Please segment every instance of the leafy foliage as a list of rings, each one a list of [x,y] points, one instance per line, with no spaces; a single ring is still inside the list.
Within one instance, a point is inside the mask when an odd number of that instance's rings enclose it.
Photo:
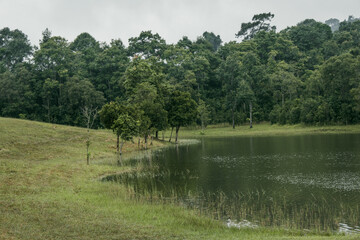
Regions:
[[[51,31],[45,28],[39,47],[32,47],[23,32],[6,28],[0,29],[0,115],[80,126],[87,126],[80,111],[85,108],[101,109],[100,121],[95,121],[93,128],[103,127],[112,129],[128,140],[130,135],[139,135],[145,138],[171,127],[177,130],[196,121],[204,127],[209,123],[230,122],[235,126],[253,117],[255,122],[268,121],[272,123],[341,124],[359,123],[360,119],[360,20],[352,16],[342,22],[330,18],[325,24],[311,19],[307,19],[278,33],[270,23],[274,16],[271,12],[254,15],[252,22],[244,23],[236,35],[245,41],[223,43],[220,36],[212,32],[205,32],[194,41],[185,36],[175,44],[167,44],[159,34],[144,30],[136,37],[130,38],[127,48],[120,39],[113,40],[108,44],[99,42],[88,33],[82,33],[70,42],[60,36],[52,36]],[[125,134],[125,128],[130,129],[130,134]]]

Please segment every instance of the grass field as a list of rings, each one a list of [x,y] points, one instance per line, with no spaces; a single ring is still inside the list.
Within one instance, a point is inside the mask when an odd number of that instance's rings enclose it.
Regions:
[[[102,176],[131,170],[127,167],[120,167],[115,164],[115,136],[109,131],[101,130],[91,131],[91,164],[86,166],[86,129],[0,117],[0,239],[359,239],[359,236],[344,236],[340,235],[320,236],[305,232],[295,232],[282,229],[261,228],[255,229],[228,229],[223,223],[199,215],[194,211],[187,210],[179,206],[166,205],[132,200],[128,191],[123,185],[99,181]],[[180,137],[253,135],[266,135],[312,133],[360,132],[360,126],[317,128],[305,128],[301,126],[279,126],[259,125],[250,130],[245,127],[239,127],[235,131],[228,127],[222,128],[208,128],[202,136],[199,130],[180,129]],[[125,156],[140,154],[145,150],[138,149],[137,144],[127,143],[124,147]],[[154,141],[152,149],[166,146],[167,143]]]
[[[267,123],[261,124],[254,124],[252,129],[247,125],[236,126],[234,130],[230,125],[225,124],[217,125],[210,125],[202,132],[200,128],[194,127],[189,127],[180,129],[179,136],[182,138],[205,137],[244,136],[278,136],[293,135],[316,134],[328,134],[351,133],[360,133],[360,125],[326,126],[308,126],[300,124],[294,125],[276,125],[278,124],[271,125]],[[167,137],[170,133],[170,131],[167,131]]]

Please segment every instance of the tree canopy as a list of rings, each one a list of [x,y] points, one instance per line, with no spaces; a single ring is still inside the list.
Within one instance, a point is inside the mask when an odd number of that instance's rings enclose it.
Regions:
[[[251,119],[255,122],[268,121],[272,123],[289,124],[301,123],[310,124],[351,124],[360,122],[360,20],[352,16],[345,20],[330,19],[323,23],[310,18],[279,32],[270,24],[275,15],[269,12],[255,15],[250,22],[241,24],[241,29],[235,34],[240,40],[223,43],[220,36],[206,30],[194,41],[185,36],[175,44],[169,44],[157,33],[145,31],[130,39],[127,47],[119,38],[107,43],[101,43],[88,33],[80,33],[72,42],[60,36],[53,36],[49,29],[45,29],[38,46],[31,46],[26,34],[17,29],[4,28],[0,30],[0,116],[21,118],[80,126],[86,126],[86,121],[80,112],[82,108],[102,109],[101,121],[95,121],[93,128],[103,127],[112,129],[127,142],[125,127],[131,130],[127,137],[134,134],[145,139],[169,128],[173,128],[177,131],[183,126],[192,124],[207,125],[227,122],[234,126],[246,123]]]

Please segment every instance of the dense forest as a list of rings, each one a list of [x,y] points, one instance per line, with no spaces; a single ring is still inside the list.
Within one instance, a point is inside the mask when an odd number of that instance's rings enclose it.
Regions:
[[[99,42],[87,33],[80,33],[72,43],[60,36],[52,36],[51,30],[45,29],[38,46],[32,46],[23,31],[6,28],[0,29],[0,116],[13,117],[79,126],[86,126],[89,122],[85,116],[93,111],[99,110],[106,104],[110,112],[112,104],[118,103],[117,107],[127,111],[126,120],[139,119],[145,123],[147,129],[154,133],[170,127],[176,128],[193,122],[203,125],[230,122],[234,127],[238,124],[267,121],[282,124],[351,124],[360,122],[360,19],[351,17],[341,22],[336,19],[330,19],[324,23],[309,19],[278,32],[271,22],[274,15],[270,13],[262,13],[254,16],[251,22],[242,23],[238,32],[234,31],[237,41],[223,43],[220,36],[210,32],[205,32],[193,42],[185,36],[175,44],[167,44],[160,35],[149,31],[142,31],[139,36],[130,38],[127,48],[119,38],[108,43]],[[98,117],[93,127],[101,126]]]

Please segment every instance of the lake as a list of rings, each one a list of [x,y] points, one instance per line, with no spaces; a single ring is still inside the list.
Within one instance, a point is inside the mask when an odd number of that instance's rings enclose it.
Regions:
[[[271,137],[247,137],[203,138],[196,144],[182,145],[155,152],[141,160],[136,159],[130,160],[127,164],[141,166],[142,171],[125,174],[118,176],[109,176],[107,180],[119,181],[127,185],[137,194],[153,199],[161,199],[176,202],[210,216],[225,221],[229,219],[234,222],[240,222],[246,220],[257,226],[279,226],[288,228],[305,229],[324,231],[333,231],[345,226],[350,231],[358,232],[360,223],[360,134],[331,134],[329,135],[279,136]]]

